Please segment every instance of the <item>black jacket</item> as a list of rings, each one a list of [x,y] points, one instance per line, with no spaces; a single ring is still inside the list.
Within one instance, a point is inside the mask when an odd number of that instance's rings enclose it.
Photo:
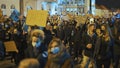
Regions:
[[[31,41],[28,45],[27,49],[25,50],[25,54],[26,58],[34,58],[38,59],[38,60],[40,64],[40,68],[44,68],[45,65],[47,60],[47,57],[43,57],[43,55],[41,55],[45,52],[43,51],[47,51],[47,49],[44,44],[43,42],[40,47],[36,48],[36,50],[34,50],[34,46],[33,48]]]
[[[89,57],[93,57],[94,47],[95,47],[96,39],[97,37],[95,33],[91,38],[87,33],[86,31],[85,33],[83,33],[82,39],[82,43],[84,50],[84,55]],[[89,50],[86,46],[88,45],[86,44],[92,44],[92,48],[90,49]]]
[[[95,45],[94,58],[97,59],[98,59],[99,56],[99,59],[106,60],[104,59],[109,59],[111,57],[110,46],[110,42],[112,41],[108,40],[110,41],[105,41],[103,37],[102,36],[98,38]]]
[[[40,47],[36,47],[37,53],[35,56],[34,47],[32,46],[32,42],[31,42],[27,44],[29,45],[28,46],[26,50],[25,49],[25,54],[26,58],[39,58],[39,55],[43,53],[43,52],[48,50],[46,48],[43,42]]]

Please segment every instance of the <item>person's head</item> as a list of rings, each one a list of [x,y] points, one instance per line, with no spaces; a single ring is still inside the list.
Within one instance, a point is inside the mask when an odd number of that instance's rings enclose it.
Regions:
[[[29,58],[31,59],[25,59],[21,61],[18,67],[19,68],[39,68],[39,64],[40,65],[37,59]]]
[[[31,37],[32,41],[37,42],[39,40],[43,41],[45,36],[43,31],[38,29],[36,29],[31,32]]]
[[[109,30],[110,28],[106,25],[108,24],[102,24],[101,26],[101,30],[102,34],[106,37],[111,36],[112,37],[111,31]]]
[[[101,34],[101,29],[99,28],[96,29],[96,33],[99,37]]]
[[[107,25],[106,24],[102,24],[101,26],[101,30],[104,31],[107,29]]]
[[[44,37],[44,32],[41,30],[36,29],[32,31],[31,34],[31,39],[32,43],[34,43],[33,47],[35,44],[37,48],[38,47],[39,47],[43,41],[45,36]]]
[[[101,26],[101,30],[103,34],[103,35],[108,34],[110,34],[110,31],[107,29],[109,29],[107,25],[108,24],[102,24]]]
[[[45,28],[47,29],[45,30],[50,30],[51,26],[51,25],[50,21],[49,23],[47,23]]]
[[[61,40],[57,38],[55,38],[50,42],[48,50],[48,54],[49,56],[52,55],[56,56],[61,54],[61,53],[65,51],[65,48]]]
[[[13,31],[14,34],[18,34],[18,30],[15,28]]]
[[[90,31],[94,31],[95,29],[95,24],[89,24],[88,27],[89,32]]]

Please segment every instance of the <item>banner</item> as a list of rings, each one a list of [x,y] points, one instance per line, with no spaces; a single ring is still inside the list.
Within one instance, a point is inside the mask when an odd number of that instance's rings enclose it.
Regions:
[[[81,24],[85,24],[87,17],[88,16],[78,16],[74,19],[78,22],[77,23]]]
[[[35,25],[45,27],[46,25],[46,23],[48,15],[48,11],[42,10],[29,10],[26,18],[26,24],[29,25],[34,26]]]
[[[103,11],[102,13],[101,9],[96,9],[95,11],[95,15],[100,16],[101,18]]]
[[[17,52],[18,54],[18,50],[14,41],[7,41],[9,42],[4,42],[5,48],[7,53],[8,52]]]
[[[15,8],[14,10],[10,16],[11,19],[17,22],[19,19],[20,14]]]

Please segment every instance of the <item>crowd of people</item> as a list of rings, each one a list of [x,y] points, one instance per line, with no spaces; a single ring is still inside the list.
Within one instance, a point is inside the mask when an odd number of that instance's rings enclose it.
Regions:
[[[24,16],[20,16],[19,19],[20,20],[16,22],[9,18],[5,15],[4,18],[4,20],[0,22],[0,47],[0,58],[2,61],[5,57],[5,48],[3,43],[7,41],[14,41],[19,52],[18,53],[12,52],[10,52],[10,54],[14,60],[14,61],[19,67],[20,68],[32,68],[28,66],[22,67],[20,67],[28,63],[28,65],[32,66],[32,64],[37,66],[33,66],[33,68],[102,68],[102,67],[106,68],[110,68],[111,63],[112,63],[114,68],[119,68],[120,54],[120,18],[114,18],[113,20],[113,16],[112,16],[108,18],[100,17],[96,18],[95,17],[93,22],[90,22],[90,17],[87,17],[85,22],[83,25],[83,23],[78,25],[78,23],[75,19],[75,18],[68,20],[61,19],[58,15],[55,19],[53,16],[49,16],[46,23],[46,27],[41,27],[36,25],[32,26],[28,25],[25,24],[25,20],[26,20]],[[32,58],[34,59],[29,60],[27,59]]]

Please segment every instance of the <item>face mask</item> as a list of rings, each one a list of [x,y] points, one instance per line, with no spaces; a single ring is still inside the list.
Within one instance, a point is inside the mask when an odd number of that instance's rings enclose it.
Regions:
[[[40,47],[41,45],[41,41],[40,41],[36,43],[36,47]]]
[[[60,50],[60,48],[58,47],[54,47],[56,48],[51,48],[51,52],[54,54],[57,54]]]

